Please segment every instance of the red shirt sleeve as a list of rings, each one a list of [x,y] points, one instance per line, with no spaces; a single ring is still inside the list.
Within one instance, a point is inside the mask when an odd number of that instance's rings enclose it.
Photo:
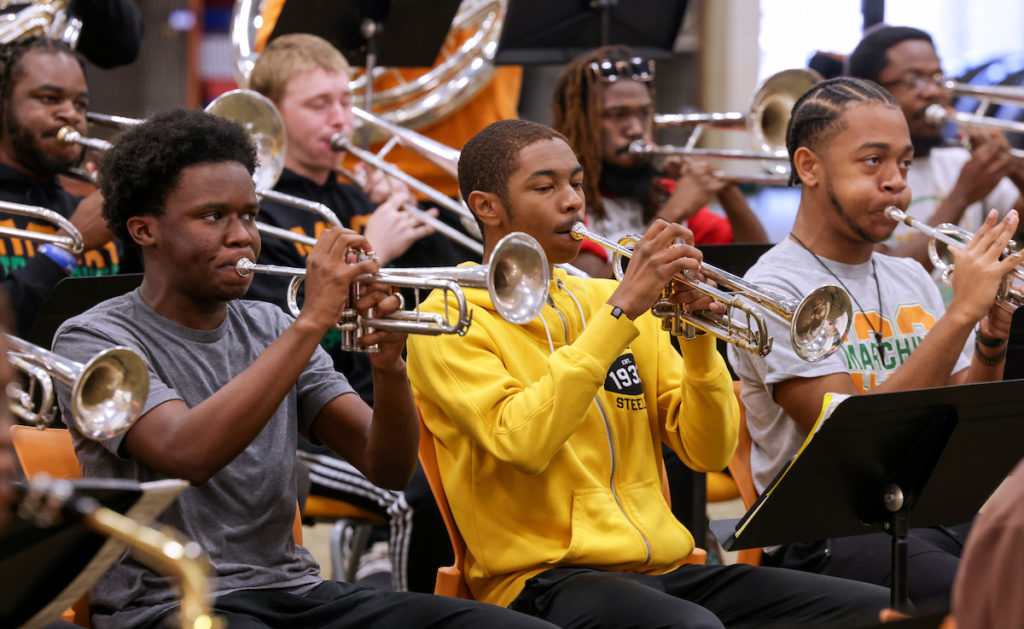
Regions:
[[[694,233],[694,241],[696,245],[707,244],[728,244],[734,242],[734,235],[730,224],[727,218],[711,211],[708,207],[704,207],[687,220],[687,227]]]

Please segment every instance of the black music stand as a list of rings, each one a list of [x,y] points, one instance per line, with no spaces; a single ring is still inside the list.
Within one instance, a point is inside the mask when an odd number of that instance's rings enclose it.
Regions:
[[[558,2],[547,0],[509,0],[509,6],[495,60],[495,64],[564,64],[586,51],[601,45],[622,44],[632,47],[639,56],[655,59],[670,59],[679,32],[688,0],[565,0]]]
[[[907,609],[907,535],[912,514],[914,526],[952,525],[970,520],[1003,479],[1024,456],[1024,423],[1020,420],[1024,402],[1024,382],[997,382],[894,393],[854,396],[842,402],[824,422],[787,469],[776,478],[742,519],[713,521],[711,529],[727,551],[887,531],[891,535],[892,605],[897,610]]]
[[[310,33],[324,38],[341,51],[351,66],[365,66],[365,76],[372,77],[376,65],[408,67],[433,67],[460,4],[460,0],[421,0],[417,2],[393,2],[389,0],[289,0],[284,5],[268,41],[287,33]],[[374,81],[367,80],[364,91],[364,110],[371,112]],[[364,124],[363,145],[369,145],[369,128]]]
[[[11,514],[0,532],[0,627],[16,627],[31,621],[34,626],[56,620],[60,613],[81,596],[123,551],[124,546],[86,528],[79,518],[67,517],[45,529]],[[188,483],[177,480],[143,484],[125,479],[80,479],[71,481],[75,495],[91,497],[104,506],[146,524],[167,507]]]
[[[54,288],[40,310],[25,340],[36,345],[49,349],[55,332],[64,321],[85,311],[101,302],[134,290],[141,284],[142,274],[117,275],[82,277],[71,277],[61,280]]]
[[[1024,309],[1018,308],[1013,314],[1008,342],[1007,351],[1004,367],[1004,380],[1024,379]]]
[[[428,67],[433,65],[455,16],[461,0],[421,0],[417,2],[394,2],[390,0],[288,0],[284,5],[268,41],[289,33],[310,33],[324,38],[338,49],[352,66],[366,66],[371,37],[377,49],[376,63],[387,66]]]

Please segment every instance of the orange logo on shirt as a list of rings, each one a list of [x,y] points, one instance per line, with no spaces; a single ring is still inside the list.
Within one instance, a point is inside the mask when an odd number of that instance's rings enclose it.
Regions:
[[[365,228],[371,214],[353,216],[350,220],[350,229],[362,234],[365,232]],[[314,232],[313,237],[318,239],[323,232],[331,226],[323,221],[317,221],[314,226]],[[308,256],[312,249],[311,246],[296,242],[294,245],[299,255],[304,258]],[[310,236],[302,227],[292,227],[289,231],[306,236]]]
[[[880,317],[877,312],[855,313],[848,335],[840,349],[855,385],[862,393],[874,388],[905,362],[927,333],[934,326],[937,317],[919,304],[907,304],[899,307],[896,312],[895,325],[887,318]],[[881,332],[881,354],[873,330]]]
[[[119,267],[119,258],[117,246],[114,242],[107,242],[101,247],[83,253],[79,258],[79,265],[71,275],[75,276],[88,276],[117,274]],[[25,266],[28,260],[36,255],[40,242],[12,236],[0,237],[0,264],[7,273]],[[44,234],[56,234],[56,228],[50,224],[30,221],[21,229]],[[0,227],[16,228],[15,220],[3,218],[0,222]]]

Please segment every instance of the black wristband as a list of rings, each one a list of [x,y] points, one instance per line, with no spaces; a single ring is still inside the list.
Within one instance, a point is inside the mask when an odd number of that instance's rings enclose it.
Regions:
[[[1007,353],[1007,349],[1004,345],[1002,349],[995,357],[990,357],[983,354],[981,349],[982,343],[976,336],[975,354],[978,359],[983,365],[991,367],[998,366],[1005,358]]]
[[[984,335],[981,331],[980,326],[975,329],[975,334],[976,342],[986,347],[995,348],[1004,346],[1007,342],[1007,339],[1001,339]]]

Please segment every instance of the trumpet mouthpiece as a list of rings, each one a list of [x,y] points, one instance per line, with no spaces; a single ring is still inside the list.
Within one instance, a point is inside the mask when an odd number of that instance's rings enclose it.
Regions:
[[[894,206],[888,206],[883,212],[886,218],[894,221],[901,222],[906,222],[908,217],[903,211],[898,208]]]
[[[64,126],[59,129],[56,136],[58,141],[63,144],[73,144],[80,136],[77,130],[70,126]]]
[[[339,132],[332,135],[330,139],[331,150],[338,151],[348,150],[350,143],[349,139],[343,132]]]
[[[575,240],[583,240],[585,236],[587,230],[585,224],[581,221],[573,224],[571,228],[570,233],[571,237]]]
[[[947,119],[948,115],[946,109],[941,104],[935,103],[926,107],[924,114],[924,118],[927,124],[934,126],[941,126]]]
[[[247,258],[242,258],[237,261],[235,268],[239,276],[245,277],[251,274],[255,270],[256,263]]]
[[[647,143],[642,140],[635,140],[629,144],[627,150],[630,155],[649,155],[652,153],[652,149]]]

